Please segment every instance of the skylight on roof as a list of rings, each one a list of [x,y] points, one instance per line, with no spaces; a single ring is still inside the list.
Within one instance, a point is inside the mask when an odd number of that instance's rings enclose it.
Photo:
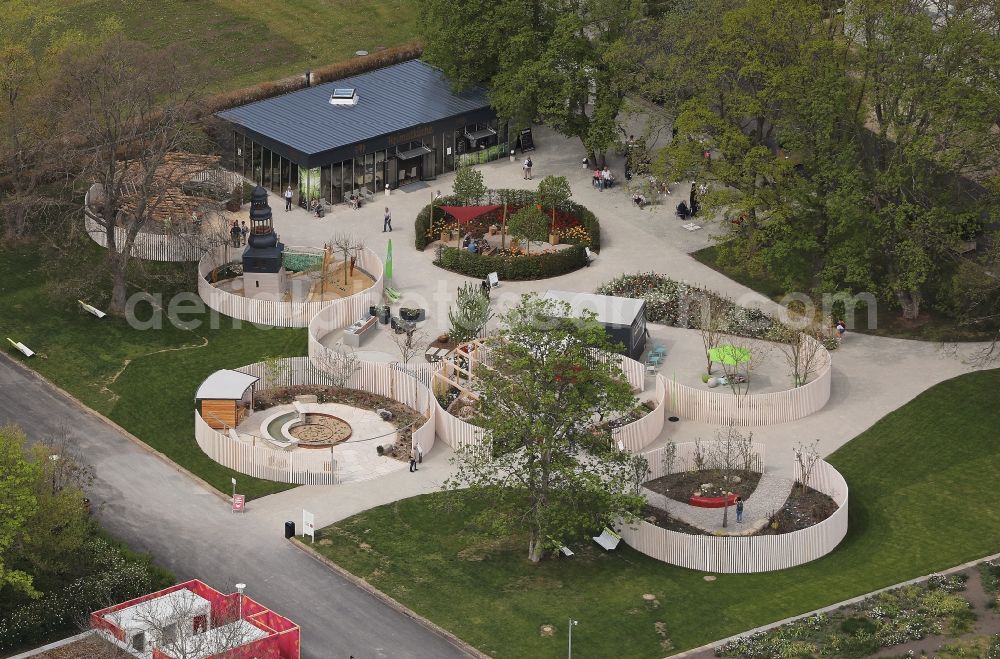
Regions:
[[[329,101],[333,105],[343,105],[352,106],[357,104],[358,100],[357,92],[355,88],[336,88],[331,95]]]

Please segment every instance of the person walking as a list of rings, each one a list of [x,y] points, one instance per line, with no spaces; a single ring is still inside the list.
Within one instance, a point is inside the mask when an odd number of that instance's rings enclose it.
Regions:
[[[842,342],[846,334],[846,323],[842,320],[838,320],[835,326],[838,337],[838,340]]]
[[[737,523],[742,523],[742,519],[744,510],[744,502],[742,498],[738,496],[736,500],[736,519]]]
[[[285,207],[286,213],[292,209],[292,200],[293,194],[291,186],[288,186],[284,193],[285,203],[286,203]]]
[[[230,229],[232,243],[233,247],[239,247],[240,245],[241,231],[238,220],[234,220],[234,221]]]
[[[417,451],[415,447],[410,450],[409,470],[411,473],[418,470],[417,465]]]
[[[385,207],[384,217],[383,232],[389,231],[390,232],[392,231],[391,220],[391,213],[388,207]]]
[[[526,178],[528,180],[532,180],[532,171],[533,163],[529,155],[524,162]]]
[[[529,159],[526,157],[522,164],[522,172],[524,180],[528,180],[529,163]]]
[[[418,464],[422,464],[423,450],[421,445],[418,441],[416,444],[417,462]]]
[[[242,244],[245,245],[247,244],[247,238],[249,229],[246,221],[242,221],[240,229]]]

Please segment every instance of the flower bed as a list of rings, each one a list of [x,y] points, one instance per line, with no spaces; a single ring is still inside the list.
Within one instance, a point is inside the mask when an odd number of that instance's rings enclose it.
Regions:
[[[911,585],[877,594],[858,603],[841,608],[828,614],[818,614],[763,632],[736,639],[717,649],[716,655],[723,657],[774,658],[819,656],[842,657],[866,657],[877,653],[882,649],[935,635],[956,636],[972,630],[976,618],[969,601],[959,593],[965,589],[966,575],[956,575],[948,577],[932,577],[920,585]]]
[[[702,307],[704,303],[711,306],[713,315],[722,313],[725,319],[723,331],[730,334],[762,339],[769,338],[778,321],[760,310],[740,306],[708,290],[675,280],[657,273],[638,273],[622,275],[602,285],[595,291],[599,294],[643,299],[646,303],[646,316],[648,321],[677,327],[699,329],[702,317]]]
[[[430,243],[439,239],[442,230],[459,230],[458,225],[439,208],[445,205],[507,205],[508,218],[521,208],[539,203],[535,192],[530,190],[497,189],[489,191],[480,199],[469,202],[452,195],[444,196],[433,204],[433,215],[432,205],[428,204],[417,215],[415,222],[415,248],[421,251]],[[600,223],[595,215],[587,208],[573,202],[569,202],[562,207],[557,208],[554,227],[559,234],[562,242],[587,247],[596,252],[600,252],[601,242]],[[486,216],[478,225],[481,231],[490,224],[500,223],[500,212]],[[550,218],[551,209],[543,209]]]

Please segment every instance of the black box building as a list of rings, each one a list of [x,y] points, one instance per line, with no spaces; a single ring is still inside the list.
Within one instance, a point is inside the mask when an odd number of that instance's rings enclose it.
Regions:
[[[366,196],[437,176],[461,166],[494,160],[507,155],[507,126],[500,126],[483,90],[477,87],[455,93],[441,71],[419,60],[412,60],[333,82],[326,83],[220,112],[216,115],[232,124],[235,138],[234,159],[236,171],[277,194],[292,186],[296,202],[303,207],[316,198],[338,204],[353,195]]]

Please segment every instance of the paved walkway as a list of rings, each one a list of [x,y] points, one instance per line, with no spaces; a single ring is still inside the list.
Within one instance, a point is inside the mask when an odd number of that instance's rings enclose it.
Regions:
[[[645,488],[643,492],[650,504],[666,511],[674,518],[701,529],[713,533],[737,535],[750,529],[759,522],[768,520],[772,514],[783,506],[791,491],[794,482],[789,478],[766,473],[761,478],[756,489],[745,501],[744,516],[743,522],[738,524],[735,520],[735,509],[730,507],[727,527],[722,527],[723,510],[698,507],[675,500]]]

